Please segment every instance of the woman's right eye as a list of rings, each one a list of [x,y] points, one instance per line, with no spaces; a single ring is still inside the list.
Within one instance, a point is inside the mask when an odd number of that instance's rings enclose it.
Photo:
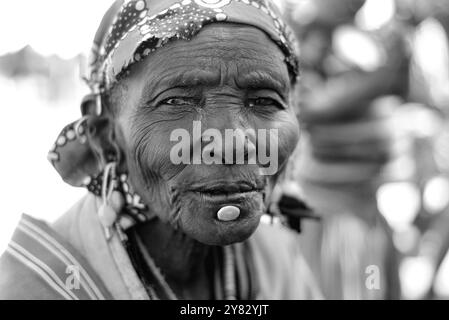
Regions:
[[[197,99],[185,97],[176,97],[174,98],[169,98],[162,101],[161,104],[169,105],[174,106],[194,106],[198,104],[196,100]]]

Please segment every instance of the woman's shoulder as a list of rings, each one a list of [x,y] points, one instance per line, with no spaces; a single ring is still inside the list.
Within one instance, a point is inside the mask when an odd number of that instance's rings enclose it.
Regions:
[[[45,283],[42,278],[30,270],[30,264],[24,263],[24,259],[15,251],[13,251],[8,248],[0,257],[0,300],[54,300],[65,299],[60,295],[50,286]]]
[[[67,243],[53,230],[44,222],[23,214],[6,250],[0,257],[0,299],[58,300],[63,299],[70,300],[93,299],[103,298],[104,290],[100,289],[95,277],[86,261]]]

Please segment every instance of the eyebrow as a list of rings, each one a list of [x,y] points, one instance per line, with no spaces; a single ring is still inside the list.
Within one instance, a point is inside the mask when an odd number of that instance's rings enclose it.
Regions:
[[[201,69],[195,69],[182,72],[177,71],[177,72],[165,75],[165,76],[153,83],[148,84],[147,89],[161,88],[159,89],[157,94],[159,95],[163,92],[169,89],[174,88],[192,88],[200,86],[209,86],[218,85],[220,82],[220,75],[212,72]]]
[[[220,84],[221,80],[221,75],[215,72],[207,71],[203,69],[192,69],[180,73],[179,71],[170,73],[158,80],[150,83],[145,88],[146,92],[153,92],[151,99],[154,100],[164,92],[170,89],[179,88],[191,89],[200,86],[216,86]],[[254,89],[252,90],[268,89],[276,91],[281,97],[285,98],[287,88],[289,88],[289,81],[279,73],[272,70],[266,70],[262,69],[255,71],[251,71],[238,76],[236,79],[236,84],[238,88],[243,89]],[[155,92],[154,88],[158,88],[159,89]]]
[[[244,74],[237,79],[237,87],[244,89],[270,89],[275,91],[283,97],[286,93],[287,88],[289,88],[289,84],[288,80],[279,73],[271,70],[267,71],[263,70],[256,71],[252,71]]]

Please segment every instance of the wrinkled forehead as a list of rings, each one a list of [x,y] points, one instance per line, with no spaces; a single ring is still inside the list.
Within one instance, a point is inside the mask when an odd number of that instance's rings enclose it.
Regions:
[[[279,92],[284,92],[290,89],[291,82],[287,67],[283,60],[284,56],[280,49],[261,31],[252,26],[229,24],[213,24],[202,29],[196,37],[189,41],[175,41],[166,45],[130,68],[128,76],[121,81],[128,84],[127,87],[140,87],[153,92],[163,91],[173,87],[178,88],[199,88],[221,86],[225,83],[235,85],[240,89],[245,88],[270,88]],[[134,81],[131,86],[128,81]]]
[[[298,75],[297,47],[293,36],[287,26],[280,18],[280,13],[270,0],[134,0],[128,1],[120,0],[115,2],[103,19],[95,39],[90,66],[89,84],[94,89],[107,90],[112,87],[120,76],[129,72],[132,65],[144,59],[152,53],[167,44],[180,39],[189,41],[197,35],[203,27],[215,23],[228,23],[252,26],[264,32],[281,50],[285,57],[285,62],[293,79]]]

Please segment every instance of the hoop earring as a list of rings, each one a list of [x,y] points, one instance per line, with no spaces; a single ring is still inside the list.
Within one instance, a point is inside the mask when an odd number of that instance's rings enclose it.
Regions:
[[[98,213],[100,221],[104,229],[106,238],[109,241],[112,237],[112,233],[113,227],[117,220],[125,204],[124,198],[121,193],[117,191],[118,183],[116,169],[116,162],[111,162],[106,165],[104,170],[103,177],[101,193],[102,199],[102,204],[99,209]]]

